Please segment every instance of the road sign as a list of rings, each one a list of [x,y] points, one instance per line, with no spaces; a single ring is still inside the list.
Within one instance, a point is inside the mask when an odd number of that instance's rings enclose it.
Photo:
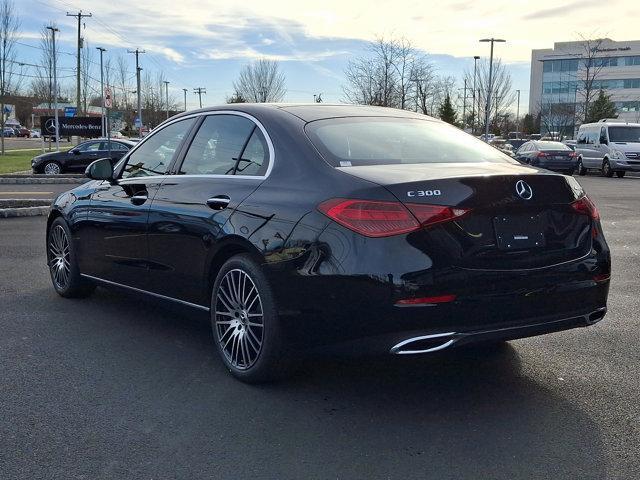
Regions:
[[[140,121],[139,117],[136,117],[134,120],[134,125],[136,128],[140,128],[142,126],[142,122]]]
[[[112,99],[112,91],[110,87],[105,87],[104,92],[104,104],[105,108],[112,108],[113,104]]]
[[[65,107],[64,110],[64,116],[67,117],[75,117],[77,112],[77,108],[75,107]]]

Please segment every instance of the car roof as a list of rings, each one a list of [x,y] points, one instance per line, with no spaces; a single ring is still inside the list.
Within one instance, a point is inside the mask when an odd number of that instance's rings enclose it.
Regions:
[[[298,103],[236,103],[227,104],[186,112],[171,118],[173,119],[190,114],[212,112],[223,110],[232,110],[255,115],[280,112],[286,112],[306,122],[330,118],[375,116],[376,117],[394,117],[424,119],[440,122],[440,120],[418,113],[405,110],[383,107],[363,105],[343,104],[313,103],[308,104]]]

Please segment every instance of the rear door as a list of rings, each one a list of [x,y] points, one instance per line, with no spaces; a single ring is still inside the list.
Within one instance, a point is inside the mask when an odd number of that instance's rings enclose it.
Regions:
[[[155,132],[147,138],[118,167],[119,173],[117,183],[102,182],[91,196],[88,218],[83,236],[89,240],[83,261],[82,271],[102,279],[137,288],[148,290],[148,251],[147,224],[150,206],[174,158],[195,122],[193,118],[175,121]]]
[[[162,184],[152,203],[149,218],[149,244],[152,291],[189,302],[199,304],[207,302],[205,289],[208,272],[211,260],[223,237],[235,234],[245,236],[250,232],[236,232],[228,220],[234,211],[263,181],[272,158],[272,148],[267,139],[266,131],[248,116],[221,112],[205,116],[189,145],[185,147],[182,158]]]

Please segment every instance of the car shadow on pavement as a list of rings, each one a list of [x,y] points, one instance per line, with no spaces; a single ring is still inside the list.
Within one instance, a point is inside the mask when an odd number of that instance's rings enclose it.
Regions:
[[[523,372],[518,349],[510,343],[493,350],[485,348],[463,348],[425,357],[303,360],[292,378],[277,383],[257,386],[244,385],[229,376],[216,356],[206,316],[154,301],[100,289],[89,300],[69,301],[44,293],[48,307],[56,312],[52,335],[59,336],[69,351],[69,360],[60,359],[60,348],[55,353],[56,362],[47,370],[49,408],[64,411],[65,422],[55,434],[65,440],[64,450],[83,449],[90,440],[92,460],[100,467],[101,476],[184,478],[211,478],[424,479],[607,478],[603,448],[598,428],[569,393],[563,396],[543,386],[544,380]],[[86,416],[91,411],[91,431],[83,432],[74,418]],[[33,431],[41,443],[49,440],[48,432]]]

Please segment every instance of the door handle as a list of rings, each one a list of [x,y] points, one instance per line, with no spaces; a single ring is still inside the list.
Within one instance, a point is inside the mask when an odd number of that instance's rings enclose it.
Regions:
[[[132,204],[137,205],[141,205],[145,203],[149,197],[145,194],[140,194],[138,195],[133,195],[130,200]]]
[[[223,195],[210,198],[206,201],[207,206],[214,210],[224,210],[228,206],[230,202],[230,197]]]

